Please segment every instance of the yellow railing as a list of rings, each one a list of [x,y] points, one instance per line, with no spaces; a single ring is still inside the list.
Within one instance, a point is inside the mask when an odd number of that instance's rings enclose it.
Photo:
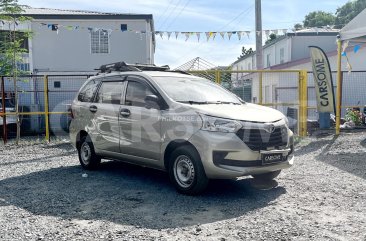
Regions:
[[[244,71],[236,70],[205,70],[203,71],[188,71],[192,74],[199,75],[209,75],[212,80],[220,84],[226,81],[228,77],[231,81],[233,78],[233,74],[258,74],[258,83],[255,85],[259,88],[251,90],[258,92],[258,98],[257,103],[266,106],[279,108],[289,106],[295,106],[298,111],[298,124],[297,128],[299,136],[307,136],[307,111],[309,108],[307,104],[307,72],[303,70],[263,70],[259,71],[255,70],[242,70]],[[291,75],[285,76],[290,80],[295,82],[295,87],[298,91],[298,99],[294,99],[292,103],[286,102],[287,101],[281,102],[268,103],[263,91],[266,83],[271,76],[275,74],[285,74],[288,73],[294,73],[297,75]],[[67,112],[53,112],[49,110],[50,99],[48,85],[49,87],[49,76],[45,75],[43,78],[43,87],[44,107],[44,111],[26,112],[21,112],[17,113],[13,112],[5,112],[7,113],[0,112],[0,117],[12,116],[17,115],[21,116],[30,115],[43,115],[45,118],[45,137],[46,141],[50,141],[50,115],[57,115],[70,114]],[[281,78],[278,79],[282,82]],[[1,96],[0,101],[1,103]]]

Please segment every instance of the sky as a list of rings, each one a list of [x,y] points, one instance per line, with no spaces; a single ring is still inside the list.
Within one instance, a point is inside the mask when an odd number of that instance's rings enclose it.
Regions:
[[[227,0],[223,1],[195,0],[111,0],[107,1],[95,0],[19,0],[19,4],[24,4],[32,7],[64,9],[83,10],[106,12],[153,14],[156,31],[204,32],[237,31],[254,31],[255,27],[255,0]],[[206,36],[202,34],[198,43],[196,36],[191,36],[186,42],[183,34],[176,39],[173,33],[171,38],[156,36],[157,42],[155,56],[155,64],[160,65],[167,64],[174,68],[183,64],[196,57],[200,57],[213,64],[223,66],[232,64],[241,53],[242,46],[255,48],[255,36],[254,32],[248,37],[244,37],[240,40],[234,34],[229,41],[226,35],[224,41],[219,34],[214,40],[206,41]],[[310,0],[306,1],[300,0],[262,0],[262,13],[263,29],[273,30],[278,29],[292,29],[295,24],[303,21],[306,14],[312,11],[322,10],[328,12],[335,13],[337,8],[345,4],[349,0]]]

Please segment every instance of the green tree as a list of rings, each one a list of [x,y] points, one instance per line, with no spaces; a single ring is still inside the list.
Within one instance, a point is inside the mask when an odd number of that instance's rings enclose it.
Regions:
[[[270,43],[276,39],[277,39],[277,35],[273,33],[269,35],[269,38],[270,39],[266,40],[265,44],[269,44]]]
[[[338,8],[336,12],[336,17],[335,22],[336,28],[341,28],[348,23],[362,11],[366,8],[366,0],[357,0],[355,1],[350,1],[341,7]]]
[[[239,55],[238,59],[245,57],[245,56],[253,53],[254,52],[252,48],[246,49],[243,45],[242,50],[242,52],[240,56]]]
[[[299,23],[298,23],[294,25],[294,29],[297,31],[303,29],[303,25]]]
[[[20,31],[16,28],[20,24],[25,22],[31,20],[31,19],[22,15],[25,6],[18,4],[18,0],[0,0],[0,20],[9,28],[1,32],[0,57],[0,74],[2,75],[11,76],[13,80],[15,99],[16,114],[17,126],[17,136],[16,143],[19,143],[20,131],[19,104],[18,101],[18,88],[17,86],[18,76],[25,73],[18,67],[23,61],[23,54],[27,52],[28,50],[24,48],[24,41],[29,37],[31,33],[27,31]]]
[[[329,13],[322,11],[313,11],[315,12],[311,12],[305,16],[305,20],[303,22],[303,26],[306,28],[319,27],[323,27],[329,25],[334,25],[336,17],[331,13]]]

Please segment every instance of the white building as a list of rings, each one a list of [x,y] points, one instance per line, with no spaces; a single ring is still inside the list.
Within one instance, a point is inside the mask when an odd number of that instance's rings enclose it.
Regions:
[[[337,71],[337,47],[336,43],[338,31],[323,30],[320,32],[316,32],[308,30],[304,32],[289,33],[264,46],[263,55],[264,53],[264,68],[270,70],[306,70],[309,72],[308,77],[308,105],[310,108],[308,114],[310,119],[317,119],[315,90],[312,73],[312,64],[310,58],[310,52],[308,46],[317,46],[323,49],[329,59],[330,66],[332,71]],[[350,43],[346,51],[347,58],[342,56],[342,70],[346,71],[343,75],[343,87],[342,106],[361,106],[366,105],[366,98],[365,91],[366,85],[364,80],[366,75],[366,65],[364,60],[366,56],[366,49],[364,45],[359,43]],[[263,86],[263,103],[296,103],[298,99],[298,82],[297,75],[272,73],[264,75]],[[239,82],[247,81],[252,83],[251,100],[258,103],[259,97],[259,83],[257,74],[233,74],[233,78]],[[234,62],[232,70],[246,70],[255,69],[255,53],[254,53]],[[333,72],[333,79],[334,87],[336,90],[336,74]],[[286,114],[288,107],[277,107]],[[348,73],[349,69],[349,64],[352,68],[352,73]],[[359,45],[357,51],[354,51],[356,45]],[[345,108],[343,108],[341,113],[345,114]],[[254,65],[254,69],[249,67]]]
[[[29,69],[34,74],[76,72],[80,73],[87,72],[89,73],[99,66],[103,64],[121,61],[125,61],[129,63],[154,63],[155,37],[152,33],[154,31],[153,16],[149,14],[138,14],[106,13],[86,11],[65,10],[38,8],[26,8],[24,15],[33,18],[25,27],[32,31],[34,36],[28,40],[29,54],[27,58],[29,62]]]
[[[284,36],[280,36],[276,39],[263,46],[263,60],[264,68],[268,70],[275,69],[289,69],[289,64],[299,62],[310,58],[309,46],[313,45],[321,48],[326,52],[330,52],[335,51],[337,47],[336,42],[337,30],[323,29],[319,29],[315,30],[305,30],[292,33],[288,33]],[[297,79],[295,75],[286,74],[286,76],[279,74],[263,74],[263,89],[262,91],[264,103],[285,102],[289,102],[294,101],[295,96],[284,94],[284,92],[290,92],[288,88],[297,86]],[[252,86],[251,97],[251,101],[255,103],[259,103],[259,83],[257,74],[251,74],[242,73],[238,74],[233,74],[232,77],[240,86],[244,83],[248,83]],[[232,65],[232,70],[238,70],[242,71],[249,70],[256,70],[256,57],[255,52],[236,60]],[[306,69],[302,66],[297,66],[291,69]],[[283,79],[289,79],[286,81]]]
[[[106,13],[86,11],[52,9],[38,8],[26,8],[22,15],[32,17],[30,21],[21,24],[17,24],[16,29],[21,30],[30,30],[34,35],[25,41],[23,45],[28,51],[23,57],[25,61],[20,65],[23,70],[29,71],[34,76],[23,78],[24,81],[18,81],[18,98],[21,112],[35,112],[44,111],[45,106],[43,89],[44,84],[42,74],[50,75],[48,80],[49,112],[67,112],[67,106],[74,98],[77,91],[87,78],[87,76],[96,73],[95,69],[104,64],[123,61],[130,63],[154,64],[155,41],[153,15],[149,14],[138,14]],[[44,127],[44,115],[33,115],[29,117],[23,117],[22,124],[26,132],[30,130],[36,132]],[[68,125],[66,115],[50,115],[51,130],[56,131]],[[11,78],[5,78],[5,91],[7,95],[14,95],[14,88]],[[0,36],[6,36],[10,28],[14,27],[0,21]]]

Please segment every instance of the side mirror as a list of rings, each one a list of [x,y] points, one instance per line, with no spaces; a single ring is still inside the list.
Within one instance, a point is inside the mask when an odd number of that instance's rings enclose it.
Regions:
[[[160,109],[160,101],[158,96],[154,95],[147,95],[145,98],[145,107],[148,109],[154,108],[155,109]]]

